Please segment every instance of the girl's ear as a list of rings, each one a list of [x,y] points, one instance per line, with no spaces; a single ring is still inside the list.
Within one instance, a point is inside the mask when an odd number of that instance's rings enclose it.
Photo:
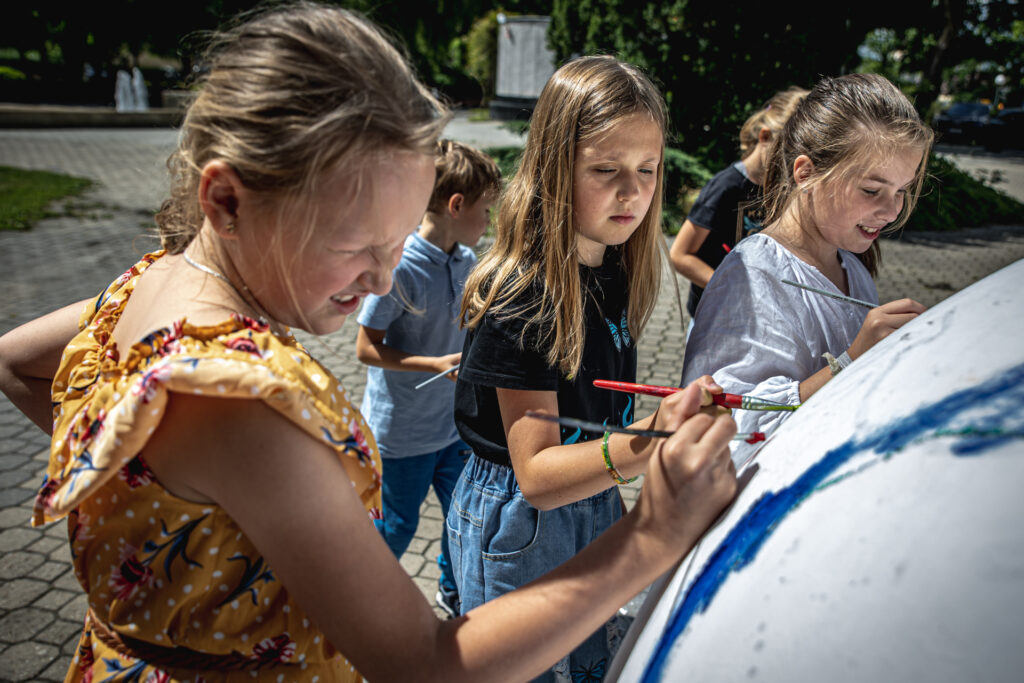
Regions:
[[[812,176],[814,169],[814,164],[808,156],[804,155],[800,155],[795,159],[793,166],[793,176],[796,183],[799,186],[805,183]]]
[[[207,163],[201,170],[198,192],[198,200],[202,211],[220,237],[231,240],[235,235],[235,226],[242,197],[247,193],[238,175],[230,165],[221,160],[215,160]]]
[[[447,210],[452,218],[458,218],[460,212],[463,207],[465,199],[463,193],[455,193],[450,196],[447,205]]]
[[[773,135],[771,129],[766,127],[762,127],[758,133],[758,143],[765,144],[771,142]]]

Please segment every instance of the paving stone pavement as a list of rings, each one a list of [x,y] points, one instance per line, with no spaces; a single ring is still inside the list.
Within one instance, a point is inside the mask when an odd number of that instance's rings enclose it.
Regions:
[[[83,129],[79,130],[0,130],[0,164],[57,171],[92,178],[98,185],[72,204],[73,215],[43,220],[29,232],[0,232],[0,334],[43,313],[97,293],[142,254],[156,246],[151,219],[167,185],[163,163],[175,144],[174,130]],[[0,398],[0,681],[60,681],[64,678],[87,605],[71,568],[64,523],[36,530],[28,525],[32,499],[44,471],[49,440],[4,398]],[[951,233],[916,233],[885,241],[878,289],[883,301],[908,295],[930,306],[1024,255],[1024,215],[1020,225],[964,230]],[[676,299],[674,282],[685,298],[687,283],[666,272],[661,296],[647,330],[639,341],[639,382],[677,384],[685,346],[684,323]],[[420,527],[401,563],[432,604],[438,576],[436,563],[443,521],[433,493],[423,505]],[[300,340],[335,373],[357,403],[365,386],[365,370],[353,356],[356,326],[350,322],[340,332],[321,339],[299,333]],[[471,124],[460,117],[449,130],[450,136],[481,146],[516,143],[519,138],[491,124]],[[970,157],[969,162],[989,175],[994,168],[1013,181],[1002,188],[1024,201],[1023,157]],[[640,399],[636,414],[645,415],[655,407],[653,398]],[[624,489],[627,505],[634,503],[642,481]]]

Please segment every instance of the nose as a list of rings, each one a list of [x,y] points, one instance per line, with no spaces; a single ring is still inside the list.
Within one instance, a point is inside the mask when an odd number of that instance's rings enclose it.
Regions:
[[[372,252],[373,260],[369,268],[360,275],[359,280],[362,287],[379,296],[385,296],[392,289],[392,276],[393,270],[401,259],[402,250],[399,246],[396,256],[395,252],[389,252],[387,256],[378,256],[377,252]]]
[[[901,193],[897,193],[891,200],[885,202],[880,208],[878,215],[880,219],[885,220],[886,223],[890,223],[896,220],[903,206],[904,198]]]
[[[390,292],[392,285],[392,271],[388,268],[374,268],[364,272],[359,279],[361,286],[368,291],[379,296],[384,296]]]
[[[639,196],[639,184],[635,178],[630,174],[623,174],[621,181],[617,190],[617,198],[619,202],[625,202],[633,200]]]

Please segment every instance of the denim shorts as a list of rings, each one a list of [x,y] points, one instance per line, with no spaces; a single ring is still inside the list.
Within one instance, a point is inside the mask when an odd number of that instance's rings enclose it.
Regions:
[[[530,505],[523,496],[511,468],[471,455],[455,489],[446,522],[451,563],[464,613],[536,579],[571,558],[621,517],[622,505],[618,489],[614,487],[586,499],[551,510],[541,511]],[[559,663],[574,670],[579,667],[596,672],[596,667],[606,667],[611,661],[606,641],[619,639],[621,632],[613,637],[602,629],[580,647],[586,647],[592,639],[597,645],[582,663]]]

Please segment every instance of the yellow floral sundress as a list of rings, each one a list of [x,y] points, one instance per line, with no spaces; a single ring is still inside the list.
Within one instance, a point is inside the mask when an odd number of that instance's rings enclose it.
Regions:
[[[380,463],[377,447],[363,419],[334,377],[291,338],[281,339],[260,322],[238,315],[216,326],[195,327],[183,321],[149,335],[120,358],[110,335],[141,273],[163,255],[161,251],[144,257],[89,304],[80,321],[81,330],[65,350],[53,387],[55,419],[48,470],[35,504],[32,523],[37,526],[66,517],[75,572],[88,597],[90,611],[67,681],[356,681],[362,678],[311,623],[241,529],[219,506],[186,501],[164,490],[139,454],[161,420],[173,392],[262,400],[286,418],[335,449],[372,519],[380,518]]]

